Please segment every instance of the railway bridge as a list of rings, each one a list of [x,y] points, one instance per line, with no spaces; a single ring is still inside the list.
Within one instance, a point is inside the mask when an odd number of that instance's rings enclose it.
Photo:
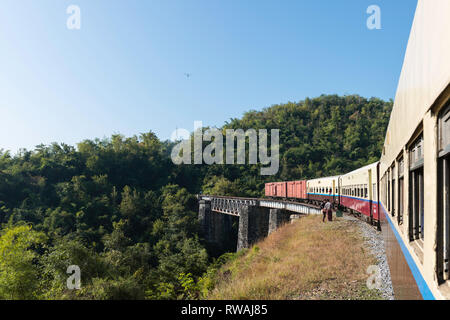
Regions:
[[[227,197],[220,196],[198,195],[199,205],[199,219],[204,237],[209,243],[220,244],[226,241],[231,236],[233,219],[239,219],[237,235],[237,251],[249,247],[254,243],[270,234],[283,224],[302,215],[315,214],[320,214],[320,208],[308,204],[296,202],[253,198]]]

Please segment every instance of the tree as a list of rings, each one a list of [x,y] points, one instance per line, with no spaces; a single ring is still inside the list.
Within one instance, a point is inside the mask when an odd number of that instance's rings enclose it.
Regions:
[[[38,254],[35,250],[45,243],[46,238],[43,233],[34,231],[30,225],[21,225],[8,227],[2,230],[0,238],[0,299],[35,299],[40,297],[39,285],[40,281],[39,267],[37,263]]]

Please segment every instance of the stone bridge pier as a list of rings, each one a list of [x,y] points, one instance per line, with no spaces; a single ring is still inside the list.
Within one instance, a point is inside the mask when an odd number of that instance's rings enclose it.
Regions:
[[[290,214],[287,210],[263,207],[249,204],[243,204],[237,207],[235,211],[228,213],[215,211],[210,200],[199,200],[199,220],[204,237],[208,243],[214,244],[220,247],[222,243],[227,243],[236,236],[232,232],[232,225],[233,219],[239,218],[237,237],[237,251],[249,247],[258,241],[266,237],[271,233],[290,220]]]
[[[202,234],[207,242],[219,248],[225,248],[227,243],[229,243],[232,239],[231,235],[233,219],[237,219],[235,217],[217,212],[211,209],[211,202],[204,200],[200,200],[199,205],[199,213],[198,218],[200,223],[201,229]]]

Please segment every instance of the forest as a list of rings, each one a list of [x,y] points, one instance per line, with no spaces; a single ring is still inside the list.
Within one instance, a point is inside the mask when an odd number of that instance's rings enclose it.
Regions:
[[[75,146],[65,144],[37,145],[34,150],[21,150],[14,155],[2,149],[0,154],[0,299],[201,299],[214,285],[214,270],[228,259],[232,259],[235,254],[220,252],[208,246],[199,232],[196,193],[208,194],[261,197],[264,191],[264,183],[270,181],[310,178],[344,173],[375,161],[379,159],[393,103],[376,98],[369,99],[355,95],[344,96],[324,95],[316,98],[276,105],[257,111],[246,112],[240,119],[229,119],[220,129],[280,129],[280,169],[276,176],[260,176],[259,165],[174,165],[170,157],[173,142],[159,140],[151,131],[130,138],[116,134],[108,138],[82,141]],[[67,288],[67,268],[71,265],[79,265],[81,272],[81,288],[73,291]]]

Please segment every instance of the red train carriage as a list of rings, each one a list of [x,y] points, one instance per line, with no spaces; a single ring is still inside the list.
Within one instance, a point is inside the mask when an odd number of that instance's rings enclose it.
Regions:
[[[287,189],[286,187],[287,183],[285,182],[275,182],[271,183],[266,183],[265,186],[265,195],[266,197],[279,198],[286,198],[287,196]]]
[[[287,183],[285,182],[279,182],[275,183],[275,196],[278,198],[286,198],[287,194]]]
[[[275,198],[285,198],[302,200],[307,199],[307,189],[306,191],[307,181],[305,180],[298,180],[300,181],[279,182],[265,183],[265,196]]]
[[[275,196],[274,187],[275,183],[266,183],[265,186],[265,196],[268,197],[273,197]]]
[[[306,191],[306,180],[301,180],[303,181],[293,181],[287,182],[287,198],[296,199],[305,199],[307,198]]]

